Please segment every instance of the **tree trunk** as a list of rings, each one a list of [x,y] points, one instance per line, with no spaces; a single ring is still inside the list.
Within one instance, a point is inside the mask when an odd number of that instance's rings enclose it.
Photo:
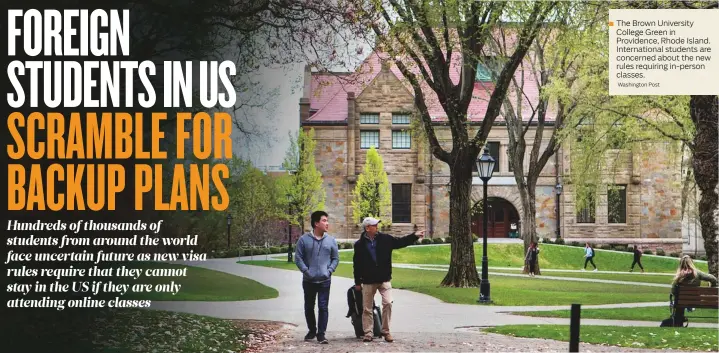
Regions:
[[[718,276],[717,235],[718,229],[716,215],[719,204],[719,196],[717,192],[717,185],[719,177],[719,164],[717,159],[719,138],[717,128],[717,107],[719,103],[719,96],[691,96],[690,103],[690,114],[696,128],[696,134],[694,138],[694,145],[693,168],[697,185],[702,193],[698,204],[699,210],[699,216],[705,248],[708,259],[709,272],[714,276]]]
[[[537,242],[536,229],[536,216],[535,218],[536,211],[535,192],[535,188],[529,185],[525,185],[520,188],[520,196],[523,210],[522,213],[521,234],[524,244],[524,251],[526,252],[531,242]]]
[[[471,164],[462,164],[450,169],[450,218],[449,231],[451,238],[451,258],[449,270],[440,286],[453,287],[477,287],[479,283],[479,278],[476,266],[472,238],[470,228],[470,206],[471,180]]]

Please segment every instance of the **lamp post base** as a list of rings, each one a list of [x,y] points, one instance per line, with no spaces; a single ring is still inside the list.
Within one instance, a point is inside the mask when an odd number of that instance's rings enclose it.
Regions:
[[[479,299],[476,301],[481,304],[491,304],[493,303],[490,297],[490,284],[488,279],[481,279],[480,282],[480,290]]]

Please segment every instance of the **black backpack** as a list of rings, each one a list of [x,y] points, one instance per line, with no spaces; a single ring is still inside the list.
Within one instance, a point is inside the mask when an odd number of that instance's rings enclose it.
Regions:
[[[357,338],[360,338],[364,336],[363,324],[362,323],[363,308],[362,291],[360,290],[356,290],[354,285],[347,290],[348,312],[346,317],[350,318]],[[373,320],[374,324],[373,329],[373,335],[376,337],[382,337],[381,328],[381,311],[379,307],[377,307],[373,300]]]

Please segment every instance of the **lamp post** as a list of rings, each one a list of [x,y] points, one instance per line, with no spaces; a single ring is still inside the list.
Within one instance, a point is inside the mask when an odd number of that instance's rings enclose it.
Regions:
[[[483,247],[482,268],[482,272],[480,284],[480,292],[478,302],[481,304],[491,304],[492,302],[490,298],[490,284],[488,278],[487,240],[487,225],[488,221],[487,212],[487,182],[491,179],[495,163],[495,161],[491,156],[487,147],[485,147],[483,154],[476,162],[479,176],[483,183]]]
[[[232,217],[230,213],[228,213],[227,216],[227,237],[228,251],[230,247],[230,232]]]
[[[556,191],[556,218],[557,222],[555,234],[556,234],[556,239],[559,239],[561,237],[560,224],[561,226],[560,219],[560,205],[561,201],[560,197],[562,192],[563,187],[562,184],[557,183],[555,187]]]
[[[290,219],[291,219],[292,211],[291,197],[288,193],[287,197],[288,199],[288,247],[287,260],[290,263],[294,262],[293,261],[292,246],[292,242],[291,233],[292,227]]]

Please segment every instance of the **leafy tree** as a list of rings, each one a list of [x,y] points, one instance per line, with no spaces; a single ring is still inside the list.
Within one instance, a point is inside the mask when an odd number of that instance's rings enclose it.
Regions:
[[[608,17],[607,3],[565,2],[558,5],[554,21],[540,30],[538,36],[528,51],[526,60],[521,63],[516,74],[511,81],[508,94],[503,105],[502,114],[508,134],[508,163],[515,177],[523,209],[521,230],[526,250],[531,242],[537,242],[536,223],[536,186],[540,175],[553,155],[560,149],[563,138],[570,131],[577,128],[589,113],[587,103],[597,101],[597,96],[592,90],[606,90],[601,86],[596,84],[597,78],[592,72],[598,60],[596,54],[606,48],[606,25]],[[506,38],[511,38],[515,29],[500,27],[490,46],[487,54],[498,52],[507,57],[511,49]],[[526,91],[535,89],[539,92],[538,101],[529,101]],[[488,67],[497,67],[495,62],[485,62]],[[531,146],[530,153],[526,156],[527,146]],[[493,72],[495,80],[498,72]],[[529,159],[525,169],[525,159]]]
[[[232,176],[231,182],[226,185],[231,202],[228,211],[232,216],[232,227],[236,246],[249,245],[263,245],[270,240],[272,235],[267,230],[270,225],[280,219],[284,209],[279,201],[281,192],[276,185],[275,180],[255,167],[249,162],[238,158],[234,158],[227,162]]]
[[[307,132],[300,128],[296,138],[290,135],[290,146],[287,151],[282,167],[290,173],[282,183],[286,199],[292,212],[287,217],[292,224],[300,226],[301,230],[305,231],[305,222],[313,211],[324,209],[326,194],[322,184],[322,175],[315,165],[315,154],[316,142],[314,138],[314,128]]]
[[[354,199],[352,200],[353,214],[353,221],[358,224],[366,217],[375,217],[382,220],[382,225],[391,225],[391,197],[390,186],[384,166],[383,160],[379,153],[372,147],[367,152],[366,160],[363,171],[358,177],[356,185],[353,192]]]
[[[719,181],[719,162],[716,157],[718,155],[719,137],[717,126],[717,112],[719,105],[719,97],[715,95],[673,96],[624,96],[608,97],[606,90],[601,93],[607,96],[604,104],[595,106],[600,112],[592,117],[591,122],[582,131],[582,140],[572,150],[572,180],[585,183],[600,178],[593,170],[600,170],[606,161],[605,154],[613,147],[640,149],[638,142],[649,141],[677,141],[670,145],[670,151],[677,154],[688,151],[692,172],[687,174],[684,182],[692,176],[700,194],[698,205],[698,215],[708,259],[709,271],[716,276],[719,271],[719,260],[717,235],[719,231],[717,212],[719,208],[719,195],[717,188]],[[630,1],[612,3],[613,8],[662,9],[714,9],[719,7],[716,2],[693,1]],[[602,72],[598,65],[595,75],[608,78],[605,65]],[[691,186],[687,185],[683,188],[682,202],[683,206]],[[580,194],[577,201],[581,204],[588,198]],[[618,139],[607,139],[602,137],[620,135]],[[609,51],[607,46],[602,53]]]
[[[451,0],[435,2],[398,1],[368,2],[361,0],[348,0],[341,3],[347,10],[345,23],[356,26],[358,34],[363,34],[365,29],[371,29],[378,48],[387,52],[408,83],[414,96],[415,106],[428,140],[430,153],[450,167],[450,220],[449,231],[452,236],[450,266],[442,286],[473,287],[479,285],[470,231],[470,196],[473,165],[499,113],[511,79],[543,24],[557,3],[544,1],[526,2],[500,2]],[[475,132],[470,130],[468,109],[473,96],[478,64],[484,48],[491,39],[494,30],[499,26],[500,19],[518,22],[514,51],[503,59],[497,80],[479,129]],[[435,131],[436,122],[430,115],[430,108],[436,100],[446,114],[446,123],[452,134],[451,149],[441,145]],[[460,70],[458,79],[452,79],[454,70]]]

